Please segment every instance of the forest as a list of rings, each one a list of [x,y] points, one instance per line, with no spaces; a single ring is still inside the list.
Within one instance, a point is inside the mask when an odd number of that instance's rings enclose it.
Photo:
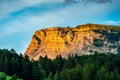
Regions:
[[[101,53],[95,52],[94,54],[90,55],[84,55],[80,56],[76,55],[75,56],[71,55],[69,55],[67,59],[62,58],[61,55],[59,55],[53,60],[49,59],[47,56],[43,57],[40,57],[38,61],[30,60],[28,56],[23,56],[22,54],[18,54],[14,49],[9,50],[7,49],[0,49],[0,72],[1,72],[13,77],[9,80],[19,80],[16,78],[19,78],[23,80],[120,80],[120,56],[119,54],[105,53]],[[6,77],[7,76],[0,76],[0,80],[7,80]],[[120,52],[119,50],[118,52]]]

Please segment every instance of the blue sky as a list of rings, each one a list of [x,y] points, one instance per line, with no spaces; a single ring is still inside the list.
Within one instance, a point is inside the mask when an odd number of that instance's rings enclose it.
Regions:
[[[0,0],[0,48],[5,48],[9,49],[13,48],[19,53],[24,53],[29,44],[33,34],[36,30],[43,29],[49,27],[53,27],[57,26],[64,27],[69,26],[74,27],[78,25],[78,24],[93,23],[104,24],[119,25],[120,27],[120,8],[119,3],[120,5],[120,0]]]

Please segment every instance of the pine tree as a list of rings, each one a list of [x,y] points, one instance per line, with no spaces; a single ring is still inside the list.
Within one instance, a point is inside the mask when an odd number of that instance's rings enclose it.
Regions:
[[[106,75],[108,71],[103,65],[99,71],[98,69],[96,76],[96,80],[105,80],[105,75]]]
[[[53,76],[51,71],[48,76],[48,80],[53,80]]]
[[[94,80],[94,77],[96,73],[94,64],[88,63],[84,65],[83,70],[83,80]]]
[[[9,73],[9,62],[7,57],[5,57],[4,64],[4,71],[5,73]]]
[[[61,80],[60,77],[60,75],[58,71],[57,71],[54,76],[54,80]]]
[[[62,70],[60,73],[60,79],[63,80],[71,80],[70,71],[69,69],[65,69],[67,70]]]
[[[32,73],[32,67],[29,61],[28,63],[28,60],[26,61],[27,60],[23,60],[23,64],[22,69],[23,67],[23,73],[24,79],[29,80],[31,80],[32,75],[31,77]]]

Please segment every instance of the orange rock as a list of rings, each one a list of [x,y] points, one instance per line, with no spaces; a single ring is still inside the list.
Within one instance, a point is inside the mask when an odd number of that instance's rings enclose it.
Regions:
[[[62,57],[67,58],[67,56],[71,54],[74,55],[76,54],[81,55],[85,54],[89,55],[87,54],[92,54],[91,51],[92,50],[100,51],[99,50],[99,48],[96,48],[93,44],[94,37],[95,38],[103,38],[104,40],[104,36],[103,35],[99,33],[95,33],[94,30],[107,30],[109,29],[108,26],[104,25],[87,24],[83,25],[79,25],[75,28],[69,28],[71,27],[63,28],[59,28],[61,27],[57,28],[59,27],[49,28],[45,29],[36,31],[33,36],[30,44],[27,49],[25,53],[26,56],[27,54],[30,58],[31,59],[38,60],[40,56],[47,56],[45,55],[49,56],[47,57],[52,59],[56,58],[57,55],[61,55]],[[103,48],[105,48],[104,45]],[[107,52],[107,47],[106,50]],[[104,50],[103,52],[105,52]],[[101,49],[102,51],[102,48]]]

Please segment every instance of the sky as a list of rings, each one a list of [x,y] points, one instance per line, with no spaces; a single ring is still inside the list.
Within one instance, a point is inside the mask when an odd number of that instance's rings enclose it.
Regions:
[[[120,5],[120,0],[0,0],[0,48],[2,49],[6,48],[7,49],[12,49],[12,48],[17,51],[16,52],[20,53],[24,53],[29,44],[31,40],[32,36],[36,30],[42,29],[50,27],[55,27],[59,26],[60,27],[64,27],[69,26],[74,27],[80,24],[90,23],[97,24],[103,24],[116,25],[120,26],[120,8],[119,3]]]

